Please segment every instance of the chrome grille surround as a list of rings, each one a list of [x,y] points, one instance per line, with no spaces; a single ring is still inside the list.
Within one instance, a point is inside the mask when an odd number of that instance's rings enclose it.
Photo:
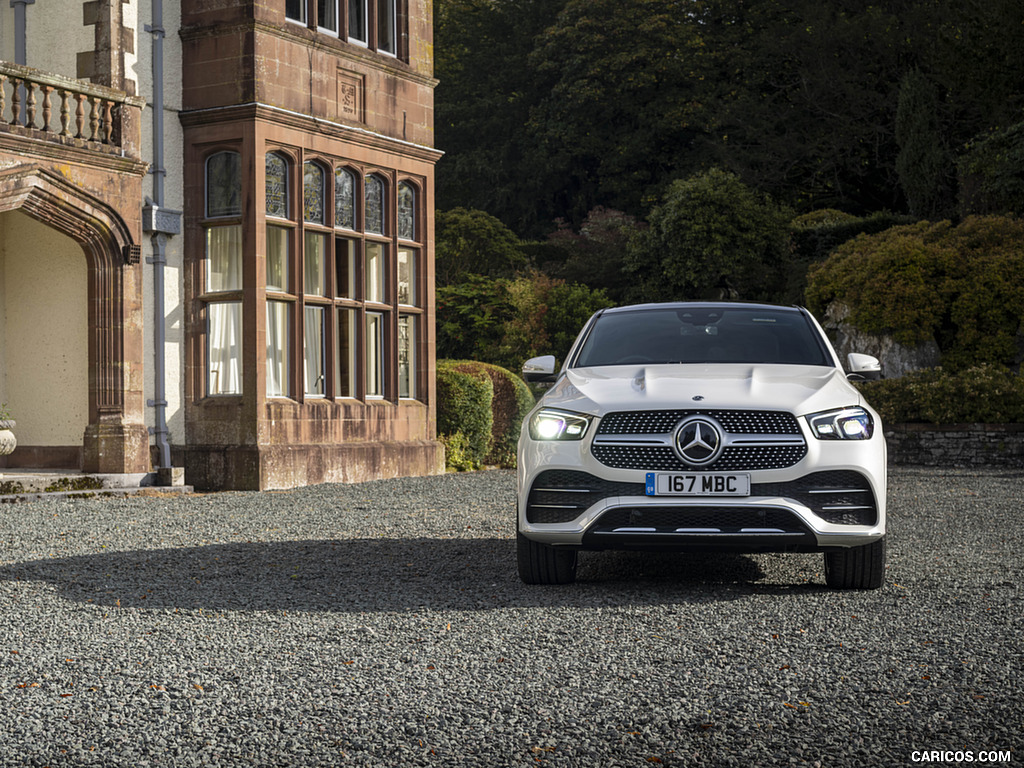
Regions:
[[[604,465],[614,468],[653,471],[693,471],[695,467],[684,462],[675,445],[677,433],[683,423],[692,416],[703,416],[717,423],[721,428],[724,447],[716,460],[698,469],[706,471],[745,471],[788,468],[802,460],[807,452],[807,446],[796,417],[785,411],[741,411],[689,409],[675,410],[614,412],[602,417],[591,446],[593,456]]]

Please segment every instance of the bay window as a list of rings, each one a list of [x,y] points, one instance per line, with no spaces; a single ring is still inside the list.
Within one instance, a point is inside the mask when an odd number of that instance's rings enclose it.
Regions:
[[[241,352],[242,338],[242,288],[241,162],[240,153],[233,151],[221,151],[208,156],[205,166],[205,208],[204,215],[205,243],[202,302],[205,313],[205,364],[206,396],[235,395],[242,392]]]

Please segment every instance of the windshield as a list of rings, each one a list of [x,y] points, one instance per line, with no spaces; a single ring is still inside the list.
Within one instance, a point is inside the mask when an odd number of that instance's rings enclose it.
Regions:
[[[733,307],[686,307],[646,308],[630,311],[605,313],[597,319],[576,357],[573,367],[638,364],[722,363],[816,365],[829,366],[833,364],[818,332],[801,312],[793,310],[739,306]]]

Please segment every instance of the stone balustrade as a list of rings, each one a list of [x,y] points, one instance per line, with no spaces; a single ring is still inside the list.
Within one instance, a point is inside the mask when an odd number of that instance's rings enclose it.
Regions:
[[[139,128],[144,101],[113,89],[18,65],[0,61],[0,132],[30,137],[135,158],[139,157]]]

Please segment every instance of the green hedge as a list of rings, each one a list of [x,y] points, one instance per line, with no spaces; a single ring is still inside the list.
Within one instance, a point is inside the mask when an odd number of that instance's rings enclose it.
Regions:
[[[470,361],[440,360],[438,364],[438,430],[446,449],[446,463],[453,470],[477,469],[484,465],[515,467],[516,446],[522,421],[534,404],[534,397],[524,382],[512,372],[494,365]]]
[[[988,365],[982,365],[955,372],[933,369],[914,372],[897,379],[865,382],[856,384],[868,401],[880,414],[884,423],[923,423],[938,424],[983,423],[999,424],[1024,422],[1024,378],[1004,368]]]

